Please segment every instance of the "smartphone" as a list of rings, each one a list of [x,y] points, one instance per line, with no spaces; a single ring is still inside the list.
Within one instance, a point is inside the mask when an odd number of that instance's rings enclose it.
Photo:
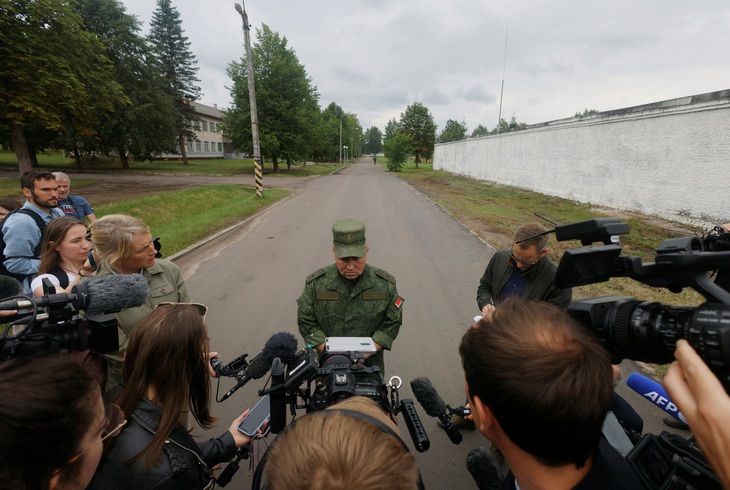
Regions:
[[[259,401],[238,426],[238,430],[242,433],[252,438],[257,432],[266,422],[270,417],[270,399],[268,394],[259,399]]]

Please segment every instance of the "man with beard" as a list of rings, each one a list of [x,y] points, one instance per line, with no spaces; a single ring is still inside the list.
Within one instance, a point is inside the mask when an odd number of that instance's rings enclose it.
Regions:
[[[63,212],[56,207],[58,203],[57,186],[54,176],[51,172],[39,169],[33,169],[24,173],[20,179],[22,191],[27,200],[21,208],[7,217],[2,224],[2,236],[4,243],[2,267],[6,269],[1,272],[23,281],[24,294],[31,295],[30,284],[30,277],[37,272],[40,261],[40,248],[42,235],[46,224],[56,217],[63,216]]]

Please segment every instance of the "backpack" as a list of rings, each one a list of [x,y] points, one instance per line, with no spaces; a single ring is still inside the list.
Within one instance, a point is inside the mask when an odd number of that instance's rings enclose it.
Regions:
[[[23,256],[5,257],[5,242],[3,228],[8,218],[15,213],[19,213],[27,215],[33,218],[39,229],[42,237],[45,230],[46,224],[44,220],[37,213],[30,209],[25,208],[22,208],[9,212],[0,222],[0,274],[14,278],[22,283],[26,279],[34,274],[19,274],[8,271],[4,264],[5,260],[9,258],[17,258],[40,259],[40,253],[42,238],[39,242],[33,252],[34,256]]]

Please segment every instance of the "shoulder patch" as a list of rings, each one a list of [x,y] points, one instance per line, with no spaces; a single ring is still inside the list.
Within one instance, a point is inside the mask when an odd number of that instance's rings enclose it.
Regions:
[[[396,280],[392,275],[385,271],[381,269],[375,269],[375,274],[393,284],[396,284]]]
[[[309,283],[315,279],[325,274],[326,272],[325,268],[321,268],[319,269],[308,276],[304,282]]]

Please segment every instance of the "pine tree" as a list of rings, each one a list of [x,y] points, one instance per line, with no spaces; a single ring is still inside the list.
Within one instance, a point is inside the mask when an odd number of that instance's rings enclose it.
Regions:
[[[157,8],[152,17],[150,33],[148,38],[155,49],[155,65],[167,81],[166,92],[173,100],[177,113],[177,122],[178,138],[183,164],[188,165],[184,139],[196,137],[192,125],[196,118],[194,109],[190,103],[198,99],[201,95],[200,89],[196,84],[200,81],[197,77],[197,61],[195,57],[190,51],[190,44],[187,37],[183,35],[182,23],[178,10],[172,6],[170,0],[157,0]]]

